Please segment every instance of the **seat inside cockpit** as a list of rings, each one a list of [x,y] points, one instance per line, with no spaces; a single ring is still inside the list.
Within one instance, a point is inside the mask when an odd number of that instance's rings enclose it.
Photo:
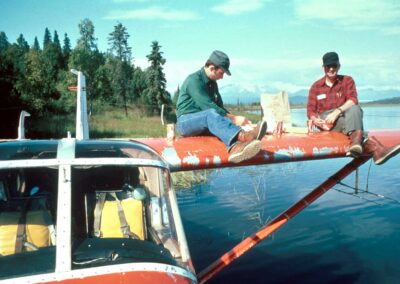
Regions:
[[[175,264],[180,257],[176,234],[171,228],[169,221],[171,212],[167,208],[166,192],[163,171],[155,167],[119,166],[96,166],[88,167],[74,167],[72,173],[72,231],[75,242],[75,256],[74,263],[76,268],[88,265],[88,259],[92,258],[91,252],[98,257],[99,251],[105,251],[98,262],[91,262],[89,266],[98,266],[106,259],[113,258],[112,254],[123,244],[126,248],[133,246],[136,252],[128,256],[126,252],[117,254],[121,258],[114,263],[129,262],[151,261]],[[95,252],[90,248],[96,247],[101,249]],[[137,254],[141,247],[145,250]]]

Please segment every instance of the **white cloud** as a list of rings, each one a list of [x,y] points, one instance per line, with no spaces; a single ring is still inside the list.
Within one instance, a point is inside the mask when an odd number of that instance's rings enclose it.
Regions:
[[[354,0],[350,1],[346,0],[339,0],[335,1],[325,0],[294,0],[294,15],[300,20],[308,21],[317,20],[325,21],[334,23],[336,27],[339,26],[348,30],[380,30],[385,33],[399,33],[400,25],[399,21],[400,15],[400,2],[397,0],[370,0],[366,1],[362,0]]]
[[[154,7],[143,8],[145,9],[121,10],[114,10],[109,12],[104,18],[110,20],[134,19],[145,20],[154,20],[177,21],[190,21],[199,19],[198,15],[192,11],[188,10],[176,10],[153,6]]]
[[[237,15],[248,12],[252,12],[258,10],[263,7],[265,0],[226,0],[226,1],[222,3],[211,8],[211,10],[215,12],[220,13],[227,15]]]

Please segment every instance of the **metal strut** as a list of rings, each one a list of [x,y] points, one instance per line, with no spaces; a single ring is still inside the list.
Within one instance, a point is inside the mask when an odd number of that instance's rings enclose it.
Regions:
[[[317,187],[304,197],[274,219],[254,234],[245,239],[206,268],[197,274],[198,283],[204,283],[226,267],[235,260],[258,244],[286,223],[297,214],[307,207],[339,182],[358,168],[371,158],[370,156],[364,156],[354,159]]]

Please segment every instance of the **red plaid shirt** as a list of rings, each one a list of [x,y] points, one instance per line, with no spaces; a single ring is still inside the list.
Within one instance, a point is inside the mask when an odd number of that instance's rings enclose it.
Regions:
[[[338,75],[336,80],[332,87],[327,86],[325,82],[325,77],[321,78],[312,85],[309,93],[307,107],[307,115],[309,119],[312,116],[318,117],[318,115],[326,111],[330,110],[335,109],[341,106],[348,100],[352,100],[356,104],[358,104],[357,92],[355,84],[353,79],[349,76]]]

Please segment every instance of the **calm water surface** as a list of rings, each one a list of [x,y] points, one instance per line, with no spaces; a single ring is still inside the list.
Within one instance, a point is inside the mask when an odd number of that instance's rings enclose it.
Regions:
[[[336,186],[289,222],[265,241],[236,261],[208,283],[400,283],[400,155],[381,166],[367,163],[360,168],[359,177],[359,188],[364,189],[368,186],[369,193],[362,193],[355,197],[339,191],[353,193],[352,189],[342,185]],[[226,169],[210,171],[207,184],[194,187],[189,190],[178,192],[178,199],[195,268],[199,272],[246,237],[255,232],[271,219],[286,209],[351,160],[344,158],[335,160],[315,161]],[[391,108],[364,108],[365,129],[400,128],[400,107]],[[293,110],[293,119],[297,125],[305,125],[305,109]],[[355,184],[354,173],[343,181],[352,188]],[[376,193],[382,196],[377,196],[370,193]]]

